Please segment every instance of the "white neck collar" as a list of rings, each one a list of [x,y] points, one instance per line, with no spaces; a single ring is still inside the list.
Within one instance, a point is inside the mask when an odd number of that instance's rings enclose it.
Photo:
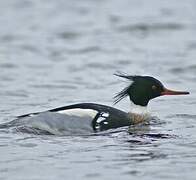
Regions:
[[[137,105],[133,103],[131,103],[131,108],[130,113],[139,114],[144,115],[145,114],[149,114],[148,109],[147,111],[147,106],[143,106]]]

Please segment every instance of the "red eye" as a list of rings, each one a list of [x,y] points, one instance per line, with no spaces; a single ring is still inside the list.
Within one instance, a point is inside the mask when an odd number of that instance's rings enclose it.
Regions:
[[[152,90],[156,90],[157,88],[154,84],[152,87]]]

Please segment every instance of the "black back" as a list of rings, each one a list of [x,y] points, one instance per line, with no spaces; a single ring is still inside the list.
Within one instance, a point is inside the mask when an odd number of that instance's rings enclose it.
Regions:
[[[71,106],[66,106],[49,110],[51,112],[55,112],[72,109],[78,108],[83,109],[92,109],[98,111],[98,112],[97,116],[93,119],[92,124],[93,129],[96,130],[95,125],[96,127],[96,120],[104,113],[108,113],[109,115],[106,119],[108,123],[109,124],[104,124],[104,122],[102,122],[98,125],[100,125],[100,129],[98,130],[105,130],[113,128],[123,127],[124,126],[128,126],[132,124],[131,121],[131,120],[128,115],[129,114],[125,112],[109,106],[99,104],[91,103],[78,103],[80,104],[69,105]]]

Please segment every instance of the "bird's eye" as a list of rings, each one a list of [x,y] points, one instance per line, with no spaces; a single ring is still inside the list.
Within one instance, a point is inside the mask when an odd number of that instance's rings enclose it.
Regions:
[[[156,90],[157,88],[154,84],[152,87],[152,90]]]

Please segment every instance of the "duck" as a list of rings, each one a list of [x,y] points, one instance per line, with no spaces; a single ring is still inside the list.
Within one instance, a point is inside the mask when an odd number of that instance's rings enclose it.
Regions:
[[[129,82],[128,86],[123,89],[118,93],[114,97],[114,105],[120,102],[123,98],[129,97],[129,99],[134,106],[130,112],[126,112],[117,108],[106,105],[94,103],[78,103],[56,108],[41,112],[31,113],[17,116],[14,124],[19,124],[15,122],[19,122],[21,126],[21,119],[27,119],[24,124],[28,127],[48,132],[53,133],[51,129],[63,129],[63,131],[72,129],[72,131],[77,130],[82,128],[95,132],[104,131],[110,129],[118,128],[126,126],[130,126],[136,124],[144,122],[148,117],[147,108],[149,101],[153,99],[161,96],[170,95],[187,95],[190,93],[187,91],[179,91],[167,89],[159,80],[151,76],[133,75],[129,75],[121,73],[115,73],[114,75],[127,80]]]

